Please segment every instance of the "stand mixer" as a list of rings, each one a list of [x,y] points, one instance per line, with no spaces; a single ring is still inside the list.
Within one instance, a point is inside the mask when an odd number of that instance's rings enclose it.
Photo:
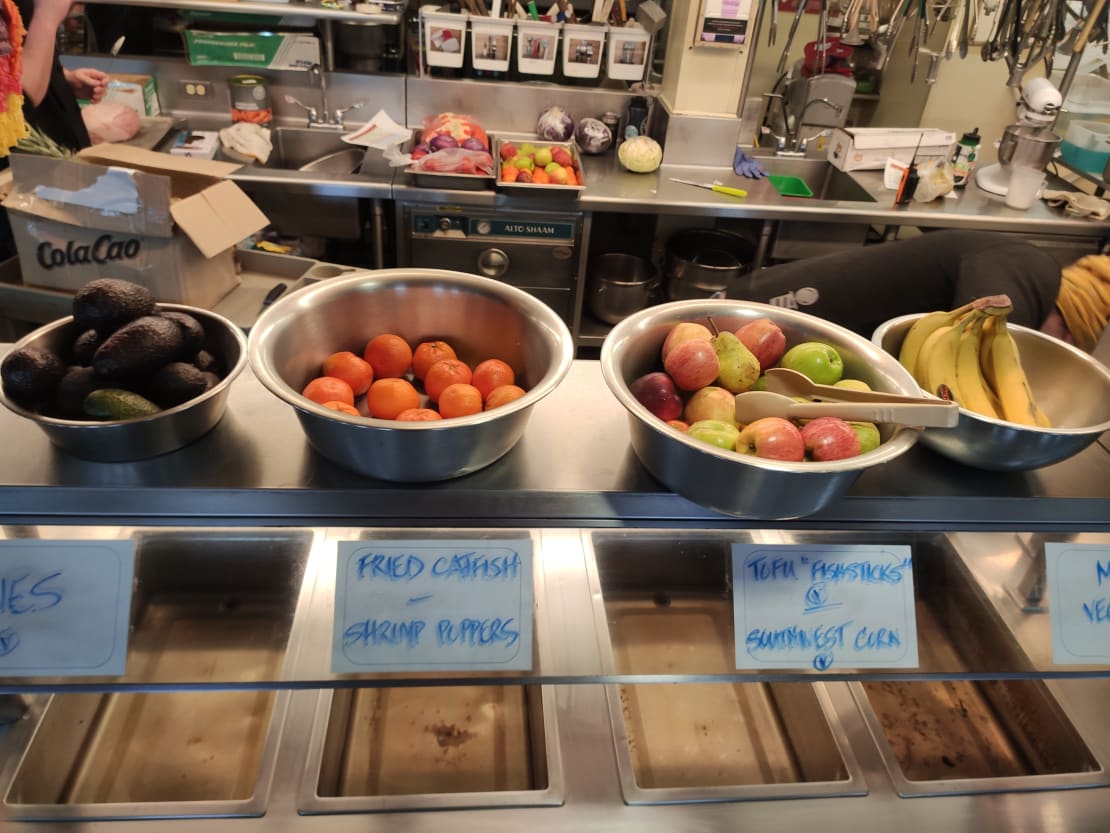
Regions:
[[[998,163],[975,170],[974,180],[979,187],[991,193],[1003,196],[1007,195],[1012,167],[1025,167],[1042,170],[1052,157],[1062,140],[1051,128],[1063,101],[1059,91],[1047,78],[1037,77],[1024,82],[1021,87],[1021,97],[1017,105],[1018,121],[1005,127],[998,149]]]

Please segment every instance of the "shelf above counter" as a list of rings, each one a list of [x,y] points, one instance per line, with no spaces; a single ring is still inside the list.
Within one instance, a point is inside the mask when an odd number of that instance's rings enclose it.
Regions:
[[[111,5],[141,7],[168,10],[185,10],[267,16],[298,16],[329,20],[354,21],[396,25],[401,22],[402,12],[363,13],[350,9],[331,8],[316,0],[305,2],[267,2],[256,0],[245,0],[241,2],[226,2],[222,0],[111,0]],[[86,0],[93,4],[104,3],[108,0]]]

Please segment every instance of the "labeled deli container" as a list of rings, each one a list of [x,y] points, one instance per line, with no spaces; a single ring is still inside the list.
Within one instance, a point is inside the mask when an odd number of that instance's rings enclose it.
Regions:
[[[553,142],[531,138],[514,139],[506,137],[499,137],[494,140],[494,160],[501,160],[502,146],[509,142],[518,147],[526,143],[533,145],[536,149],[545,148],[563,148],[570,154],[573,166],[581,180],[583,170],[581,153],[575,141]],[[577,197],[585,188],[585,183],[567,184],[506,181],[498,170],[496,184],[498,188],[510,189],[524,193],[561,194],[571,197]],[[502,166],[507,163],[499,162]]]
[[[488,71],[508,71],[511,58],[511,50],[515,20],[484,17],[475,17],[470,22],[471,46],[471,62],[474,69]]]
[[[648,58],[651,35],[647,30],[636,24],[631,24],[627,26],[610,28],[608,34],[608,51],[606,72],[610,79],[638,81],[643,79]]]
[[[567,77],[586,78],[599,78],[601,69],[603,54],[608,26],[573,24],[568,23],[563,26],[562,52],[563,72]]]
[[[439,6],[425,6],[420,8],[420,16],[426,65],[431,66],[458,68],[463,66],[468,15],[466,11],[451,13],[439,11]]]
[[[517,25],[517,69],[521,74],[532,75],[554,75],[558,53],[558,47],[561,23],[554,22],[518,20]]]

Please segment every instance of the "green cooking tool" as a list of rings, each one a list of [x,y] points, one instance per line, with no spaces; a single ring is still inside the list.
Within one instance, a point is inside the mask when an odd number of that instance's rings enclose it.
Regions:
[[[791,175],[779,175],[769,174],[766,178],[782,197],[812,197],[813,193],[807,184],[799,177]]]
[[[731,196],[742,198],[748,196],[747,191],[738,188],[726,186],[716,183],[701,183],[688,180],[671,177],[670,181],[708,189],[713,191]]]

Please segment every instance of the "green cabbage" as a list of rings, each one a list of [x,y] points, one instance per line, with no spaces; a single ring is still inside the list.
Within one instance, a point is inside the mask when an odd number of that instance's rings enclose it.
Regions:
[[[623,167],[632,172],[645,173],[655,171],[661,163],[662,157],[662,147],[653,139],[646,136],[636,136],[625,141],[618,147],[618,160]]]

